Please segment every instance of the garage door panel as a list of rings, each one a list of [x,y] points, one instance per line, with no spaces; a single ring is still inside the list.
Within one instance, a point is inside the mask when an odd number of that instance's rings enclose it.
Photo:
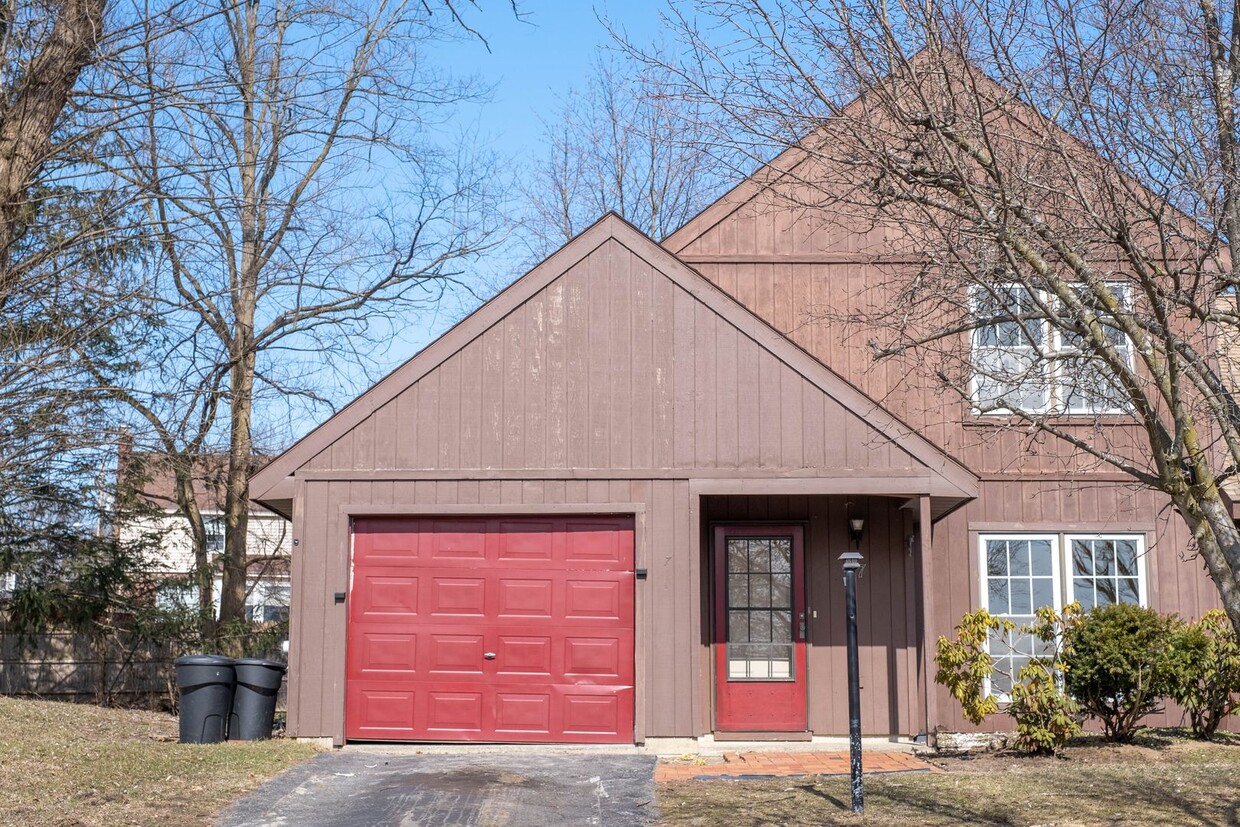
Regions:
[[[482,578],[465,578],[453,576],[431,576],[431,602],[428,613],[437,616],[451,615],[455,617],[464,616],[484,617],[486,613],[486,580]]]
[[[415,693],[411,691],[356,688],[350,691],[350,708],[357,708],[360,716],[364,722],[356,737],[369,738],[408,738],[414,731],[415,711]]]
[[[386,676],[398,679],[407,679],[417,673],[417,634],[404,631],[367,631],[358,635],[361,650],[359,659],[362,664],[358,670],[358,677],[367,677]]]
[[[466,733],[481,733],[484,727],[483,710],[483,693],[479,691],[472,692],[431,690],[427,692],[427,714],[426,729],[432,733],[438,732],[449,733],[457,732]]]
[[[568,521],[565,533],[565,562],[569,568],[598,568],[610,570],[633,568],[632,543],[627,541],[623,534],[616,532],[614,523],[604,523],[584,521]]]
[[[567,734],[610,736],[618,734],[623,722],[623,717],[621,709],[623,693],[615,693],[591,695],[576,691],[563,697],[563,731]]]
[[[606,579],[569,579],[564,584],[565,594],[563,615],[566,620],[582,619],[595,620],[602,619],[618,621],[632,614],[631,589],[626,588],[626,584],[623,578],[617,577]]]
[[[354,524],[355,538],[353,557],[355,565],[378,566],[404,566],[416,563],[419,555],[419,533],[408,530],[415,525],[416,521],[399,520],[387,525],[383,521],[365,520]]]
[[[556,546],[563,545],[562,533],[556,531],[554,523],[531,521],[500,521],[497,533],[497,560],[504,562],[515,562],[528,566],[531,562],[550,563],[555,559]]]
[[[568,676],[585,676],[619,678],[621,670],[622,642],[615,637],[597,638],[570,637],[564,641],[564,658],[563,675]]]
[[[545,736],[551,733],[553,703],[551,692],[531,693],[527,692],[503,691],[496,693],[495,714],[495,732],[502,733]]]
[[[354,620],[362,620],[378,622],[405,617],[411,618],[417,616],[418,602],[419,577],[410,574],[407,569],[385,568],[368,569],[354,580],[351,608]]]
[[[425,560],[433,562],[481,561],[486,558],[487,524],[485,520],[435,520],[429,522]]]
[[[359,520],[354,523],[354,562],[349,611],[346,736],[352,739],[631,743],[633,738],[633,535],[631,518],[536,518]]]
[[[551,676],[553,657],[553,639],[548,636],[501,634],[498,639],[495,664],[497,676],[510,679],[516,676],[530,677],[545,680]]]
[[[475,674],[479,676],[483,674],[485,643],[483,635],[437,634],[429,634],[429,655],[428,672],[432,674],[459,673]]]
[[[548,618],[553,617],[554,584],[553,580],[505,576],[498,579],[498,617],[505,618],[541,617]]]

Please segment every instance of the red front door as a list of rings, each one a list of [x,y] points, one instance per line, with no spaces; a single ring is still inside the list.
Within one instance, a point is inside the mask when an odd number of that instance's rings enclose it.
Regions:
[[[804,570],[803,530],[796,526],[720,526],[714,530],[713,557],[715,584],[715,613],[714,636],[716,679],[716,728],[720,731],[745,732],[790,732],[807,730]]]
[[[588,743],[632,743],[634,714],[634,533],[632,517],[576,516],[566,517],[356,519],[353,525],[353,554],[347,644],[346,735],[347,739]]]

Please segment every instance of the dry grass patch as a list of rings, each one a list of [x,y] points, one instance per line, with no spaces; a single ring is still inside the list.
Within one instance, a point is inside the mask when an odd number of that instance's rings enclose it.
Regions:
[[[944,772],[871,776],[866,779],[866,814],[861,818],[850,813],[848,778],[792,778],[764,781],[678,781],[659,784],[658,795],[663,825],[897,825],[1038,825],[1062,827],[1160,825],[1240,825],[1240,741],[1204,744],[1172,735],[1154,734],[1127,748],[1085,740],[1069,748],[1065,759],[1003,755],[972,759],[936,759],[932,762]]]
[[[315,753],[311,746],[281,739],[264,742],[197,746],[176,744],[177,724],[175,717],[159,713],[0,697],[0,824],[16,827],[94,827],[98,825],[139,825],[144,826],[209,824],[215,812],[275,774]]]

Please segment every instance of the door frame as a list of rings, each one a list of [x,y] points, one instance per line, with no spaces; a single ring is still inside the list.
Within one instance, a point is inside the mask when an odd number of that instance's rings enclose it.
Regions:
[[[810,585],[807,546],[810,525],[807,520],[768,520],[722,520],[709,522],[707,526],[708,539],[706,557],[708,609],[707,617],[710,687],[710,723],[712,732],[720,732],[718,717],[719,682],[718,647],[727,643],[721,640],[720,617],[724,570],[719,563],[718,552],[721,540],[732,530],[740,529],[740,533],[761,535],[768,532],[785,530],[793,534],[793,640],[800,647],[795,650],[794,663],[804,677],[804,730],[770,730],[790,734],[809,731],[809,704],[812,690],[809,679],[809,648],[811,623],[808,616],[810,597]],[[800,634],[799,623],[795,613],[799,595],[800,609],[807,615],[804,627],[804,634]],[[766,730],[751,730],[758,733]]]

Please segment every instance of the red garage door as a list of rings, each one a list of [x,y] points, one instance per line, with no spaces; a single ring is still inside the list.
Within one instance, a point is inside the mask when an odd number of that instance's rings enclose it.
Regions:
[[[624,516],[490,519],[357,519],[354,524],[347,660],[346,736],[351,739],[609,743],[633,743],[634,652],[633,520]]]

